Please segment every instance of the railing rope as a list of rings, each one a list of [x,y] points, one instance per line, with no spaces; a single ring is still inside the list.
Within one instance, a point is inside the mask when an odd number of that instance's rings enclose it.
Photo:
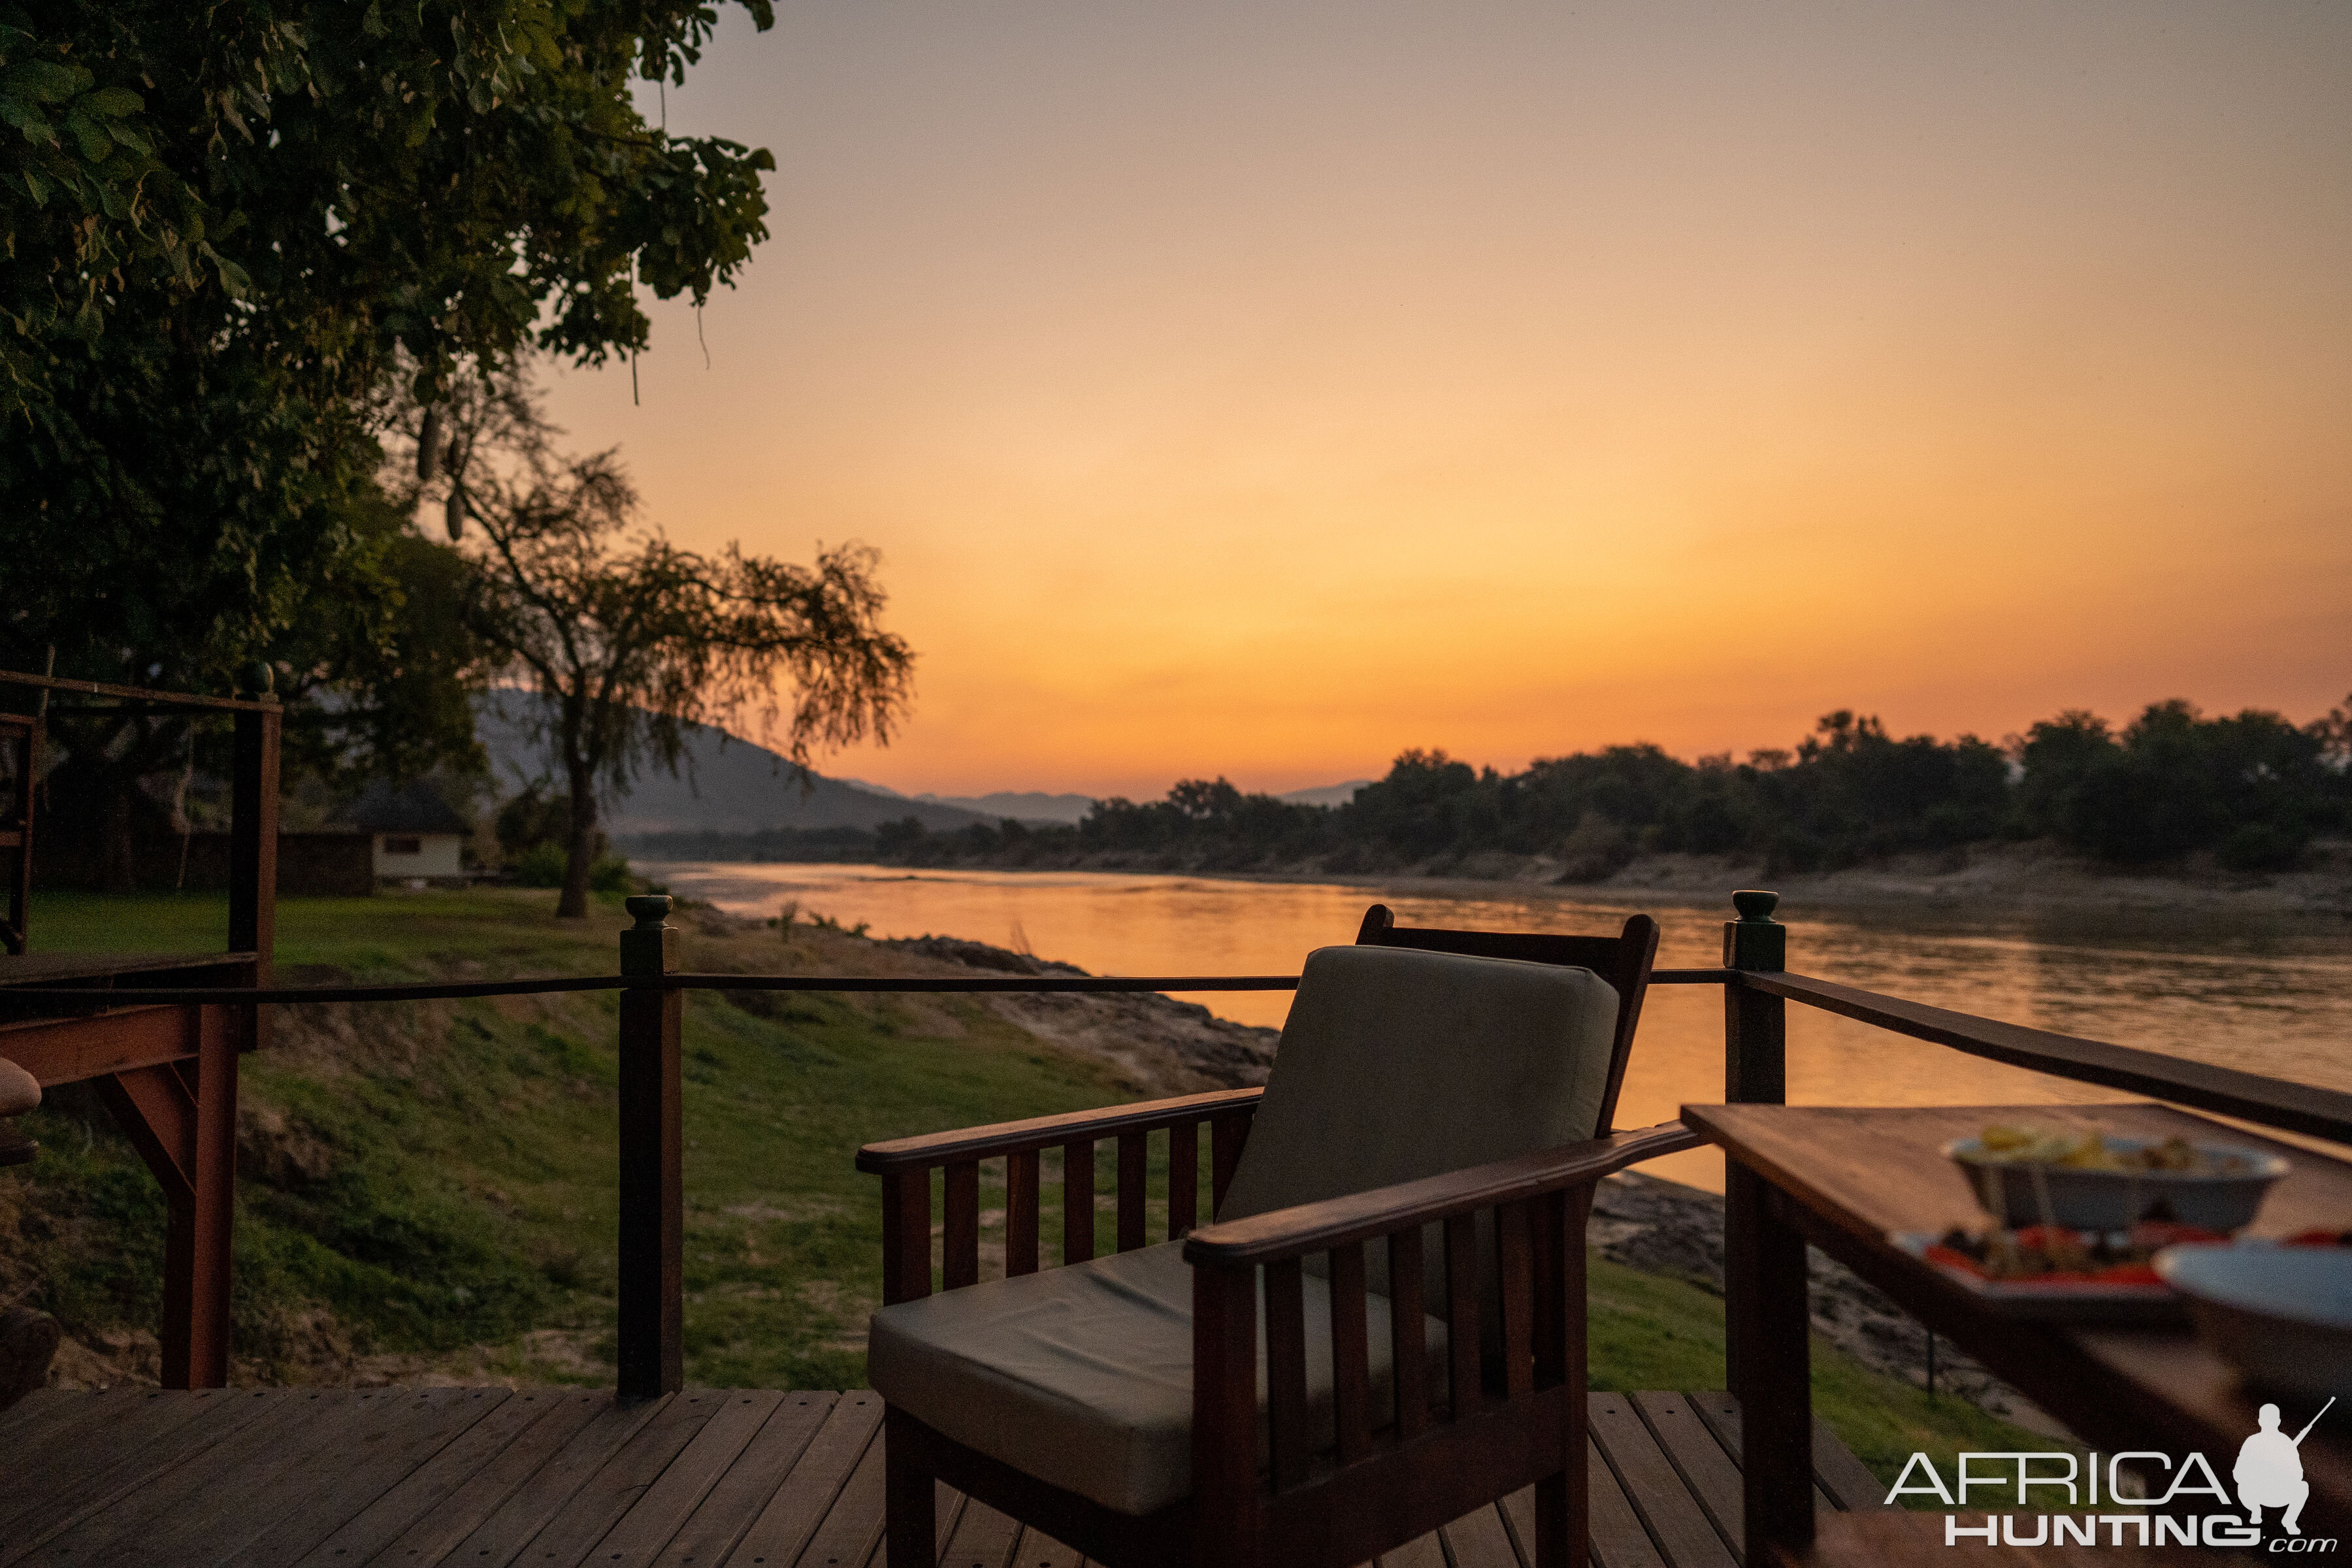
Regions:
[[[740,974],[674,971],[656,975],[554,976],[508,981],[426,982],[361,985],[322,985],[236,988],[232,994],[216,987],[8,985],[0,969],[0,1002],[17,1000],[96,1006],[226,1003],[257,1005],[475,999],[499,996],[644,989],[907,994],[1134,994],[1183,992],[1254,992],[1296,990],[1298,976],[1048,976],[1006,977]],[[1722,983],[1721,972],[1703,972],[1711,983]]]

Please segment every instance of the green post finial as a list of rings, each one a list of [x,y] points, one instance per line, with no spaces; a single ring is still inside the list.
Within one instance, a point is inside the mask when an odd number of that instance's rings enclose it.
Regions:
[[[627,977],[660,975],[677,970],[677,931],[665,921],[674,903],[668,895],[636,895],[625,900],[625,908],[635,923],[621,933],[621,973]]]
[[[236,677],[236,686],[240,695],[254,700],[268,700],[274,693],[274,669],[267,660],[255,659],[240,668]]]
[[[1785,968],[1786,928],[1771,918],[1780,900],[1777,891],[1742,889],[1732,893],[1732,901],[1741,919],[1724,923],[1724,963],[1727,968],[1763,972],[1780,972]]]

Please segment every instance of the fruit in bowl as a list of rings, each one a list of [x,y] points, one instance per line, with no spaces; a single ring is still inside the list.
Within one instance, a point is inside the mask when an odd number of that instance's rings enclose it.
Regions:
[[[2271,1184],[2288,1171],[2287,1161],[2260,1150],[2227,1144],[2193,1143],[2179,1137],[2152,1140],[2002,1123],[1988,1127],[1980,1137],[1947,1143],[1943,1152],[1961,1169],[1980,1205],[2003,1226],[2042,1225],[2085,1231],[2122,1231],[2143,1220],[2170,1221],[2227,1235],[2251,1223]]]

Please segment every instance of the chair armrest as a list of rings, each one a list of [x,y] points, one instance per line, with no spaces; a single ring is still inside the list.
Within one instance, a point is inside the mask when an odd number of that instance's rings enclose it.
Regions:
[[[1651,1158],[1700,1146],[1705,1141],[1677,1121],[1625,1131],[1433,1177],[1217,1224],[1193,1232],[1183,1244],[1187,1262],[1230,1268],[1290,1259],[1559,1191],[1591,1184],[1601,1177]]]
[[[868,1144],[857,1152],[855,1167],[861,1172],[877,1173],[1045,1150],[1078,1140],[1143,1131],[1253,1110],[1264,1089],[1253,1088],[1193,1094],[1116,1107],[1011,1121]]]

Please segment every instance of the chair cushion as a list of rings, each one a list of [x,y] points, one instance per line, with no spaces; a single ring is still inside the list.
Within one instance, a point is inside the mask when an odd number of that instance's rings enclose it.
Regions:
[[[1585,968],[1378,946],[1317,949],[1307,958],[1262,1101],[1217,1218],[1237,1218],[1444,1173],[1594,1137],[1605,1088],[1620,998],[1613,986]]]
[[[868,1352],[869,1380],[889,1403],[956,1441],[1123,1513],[1145,1515],[1191,1495],[1192,1396],[1192,1271],[1174,1242],[885,1307],[873,1315]],[[1310,1408],[1320,1447],[1333,1443],[1328,1287],[1311,1277],[1304,1282]],[[1385,1297],[1367,1298],[1373,1405],[1377,1419],[1391,1399],[1390,1315]],[[1432,1391],[1443,1390],[1445,1336],[1443,1323],[1427,1321]],[[1258,1389],[1260,1420],[1265,1410],[1265,1348],[1261,1331]]]

